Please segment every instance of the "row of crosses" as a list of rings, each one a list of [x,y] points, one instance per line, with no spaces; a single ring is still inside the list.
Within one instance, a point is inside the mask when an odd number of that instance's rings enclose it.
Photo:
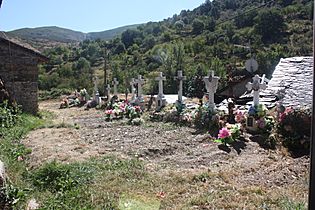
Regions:
[[[214,75],[214,71],[209,71],[208,75],[205,77],[203,79],[206,87],[208,99],[208,105],[211,110],[214,110],[215,106],[214,95],[218,87],[218,84],[220,77]],[[252,84],[250,82],[245,86],[249,91],[253,90],[253,105],[256,106],[259,104],[259,93],[261,89],[266,89],[267,85],[266,86],[264,79],[264,75],[261,79],[258,75],[254,75]],[[131,101],[133,103],[140,103],[144,101],[142,93],[142,87],[145,81],[140,74],[137,79],[132,78],[130,82],[132,96]],[[161,109],[166,103],[165,96],[163,92],[163,82],[166,78],[161,71],[158,77],[155,78],[159,85],[158,84],[159,89],[158,94],[156,98],[157,110]],[[187,78],[184,76],[182,71],[178,71],[178,74],[173,79],[179,82],[178,91],[178,98],[177,102],[183,105],[183,82]],[[118,78],[114,78],[112,82],[113,87],[114,91],[113,95],[117,96],[118,94],[117,87],[119,83],[117,79]],[[106,89],[110,95],[111,88],[109,84]],[[96,88],[95,93],[99,95]],[[137,85],[137,95],[136,90],[135,85]]]

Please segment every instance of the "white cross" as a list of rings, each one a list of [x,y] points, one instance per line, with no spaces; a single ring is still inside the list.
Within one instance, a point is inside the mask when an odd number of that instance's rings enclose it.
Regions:
[[[180,102],[182,102],[183,88],[183,80],[186,80],[186,76],[183,76],[182,71],[178,71],[178,75],[173,78],[175,79],[180,82],[179,83],[178,98],[178,102],[182,103]]]
[[[166,79],[166,77],[163,77],[163,73],[161,72],[160,72],[158,77],[155,78],[156,81],[159,81],[159,91],[158,95],[161,97],[163,97],[164,96],[163,91],[163,81],[167,80]]]
[[[117,79],[118,78],[114,78],[113,82],[112,83],[114,87],[114,95],[117,96],[118,95],[117,86],[119,83]]]
[[[142,86],[144,83],[144,78],[143,80],[141,75],[138,75],[138,79],[135,80],[135,84],[137,84],[138,88],[137,97],[140,99],[142,99]]]
[[[135,92],[135,87],[134,86],[136,83],[134,78],[132,78],[129,84],[130,84],[131,88],[132,97],[131,100],[134,101],[136,97]]]
[[[209,107],[212,109],[214,109],[215,106],[214,101],[214,94],[216,91],[218,87],[218,82],[220,78],[221,77],[215,76],[214,75],[214,71],[210,71],[207,77],[204,77],[204,80],[206,87],[209,99],[208,104],[209,102]]]
[[[253,80],[252,84],[251,82],[248,82],[246,86],[246,87],[249,91],[253,90],[254,94],[253,100],[253,104],[254,106],[258,106],[259,104],[259,97],[260,89],[264,90],[265,88],[266,90],[267,86],[264,82],[265,82],[265,75],[263,75],[262,79],[258,76],[260,75],[256,75],[252,78]],[[260,82],[261,79],[261,84]]]
[[[110,97],[110,93],[111,89],[110,84],[107,84],[106,91],[107,89],[108,99]]]

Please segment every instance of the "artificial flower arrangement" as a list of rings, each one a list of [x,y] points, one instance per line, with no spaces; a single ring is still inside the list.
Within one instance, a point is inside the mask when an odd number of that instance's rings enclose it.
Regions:
[[[111,121],[113,119],[121,119],[125,117],[129,119],[131,123],[131,121],[136,118],[140,118],[143,112],[140,106],[132,106],[128,101],[125,101],[121,102],[117,102],[108,107],[109,108],[105,110],[106,119],[107,121]]]
[[[267,111],[268,111],[267,107],[263,104],[259,104],[258,106],[250,106],[249,110],[248,111],[247,121],[248,121],[249,120],[250,116],[253,120],[253,125],[251,126],[249,126],[249,123],[247,122],[247,127],[252,127],[253,127],[255,131],[266,132],[270,132],[274,124],[274,118],[271,116],[267,115]]]
[[[232,143],[237,139],[240,137],[241,131],[241,126],[238,122],[237,124],[226,124],[226,126],[220,129],[218,136],[218,138],[214,140],[214,142],[221,143],[225,145],[231,144]]]

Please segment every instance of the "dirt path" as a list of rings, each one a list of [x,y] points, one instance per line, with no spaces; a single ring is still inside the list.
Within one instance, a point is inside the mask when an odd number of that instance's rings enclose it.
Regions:
[[[267,187],[284,187],[296,185],[298,189],[302,189],[301,193],[305,196],[308,186],[307,180],[309,159],[305,157],[294,159],[284,155],[278,151],[266,150],[262,148],[255,142],[248,140],[239,142],[229,151],[225,151],[218,148],[218,144],[209,142],[206,134],[196,134],[194,129],[185,127],[179,127],[169,124],[148,122],[139,127],[127,125],[124,121],[105,122],[103,111],[92,109],[87,111],[82,108],[58,109],[59,101],[40,102],[40,109],[51,111],[57,115],[51,127],[32,131],[23,141],[26,146],[32,148],[32,153],[30,159],[30,166],[38,166],[46,161],[57,160],[65,162],[80,161],[93,157],[116,155],[124,158],[137,157],[144,160],[149,171],[156,171],[170,170],[195,172],[205,170],[213,172],[224,172],[228,177],[230,181],[237,182],[239,186],[256,185]],[[66,126],[75,124],[78,126]]]

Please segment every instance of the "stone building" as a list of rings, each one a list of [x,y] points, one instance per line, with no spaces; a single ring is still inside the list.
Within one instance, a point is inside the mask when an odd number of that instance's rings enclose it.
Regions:
[[[47,61],[47,57],[43,56],[39,52],[32,48],[21,44],[17,41],[7,37],[3,32],[0,32],[0,78],[3,82],[6,89],[9,93],[11,99],[15,101],[20,105],[22,105],[22,109],[27,112],[35,114],[38,110],[38,64]]]

